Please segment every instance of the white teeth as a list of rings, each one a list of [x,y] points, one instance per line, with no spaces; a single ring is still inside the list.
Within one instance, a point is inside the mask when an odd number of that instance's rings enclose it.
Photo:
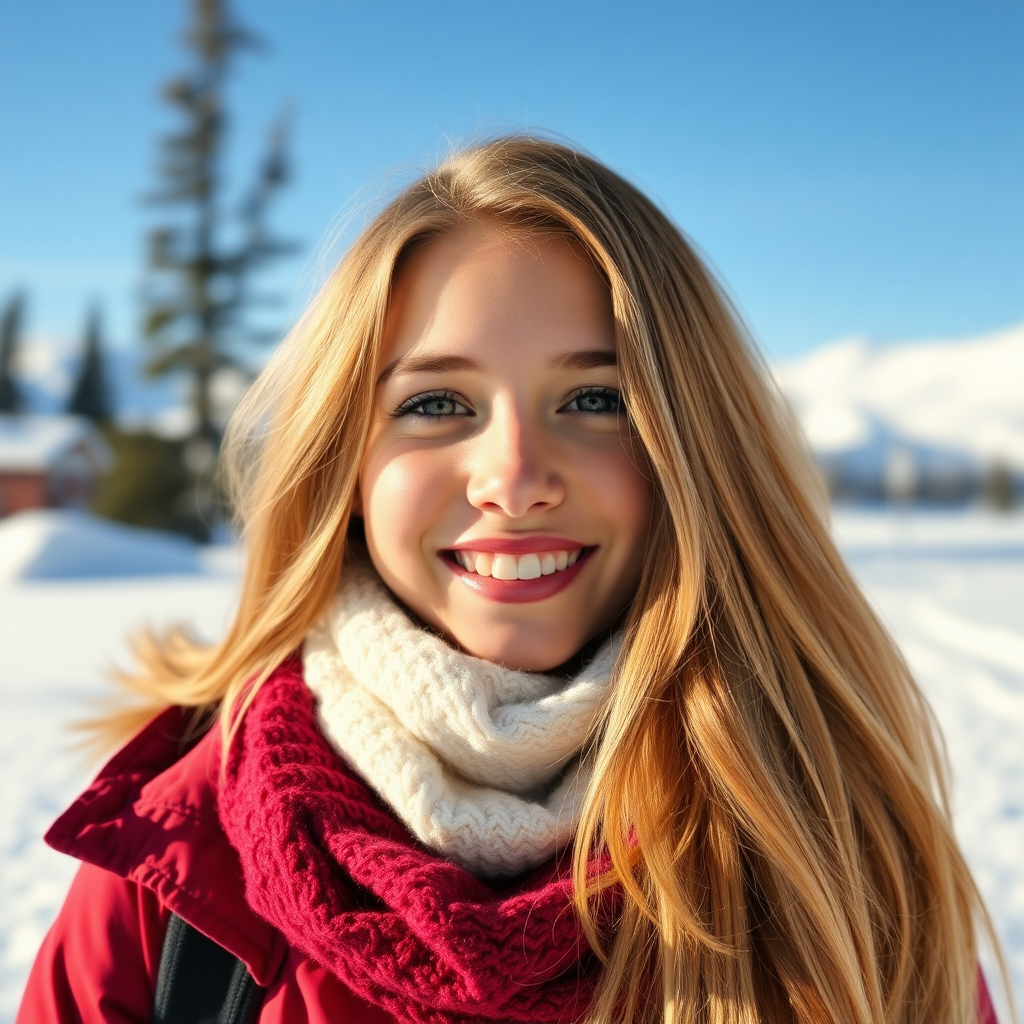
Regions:
[[[528,553],[521,556],[518,563],[518,579],[523,580],[535,579],[541,577],[541,564],[539,556],[535,553]]]
[[[517,557],[506,553],[475,552],[470,550],[458,550],[454,552],[456,562],[464,569],[477,575],[509,581],[518,579],[529,580],[563,570],[577,561],[582,549],[531,553]]]
[[[514,580],[518,578],[518,568],[517,561],[514,555],[503,553],[499,553],[494,556],[492,571],[493,578],[504,580]]]

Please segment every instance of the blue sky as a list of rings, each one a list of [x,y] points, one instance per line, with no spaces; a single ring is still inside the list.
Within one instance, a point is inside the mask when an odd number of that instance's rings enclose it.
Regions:
[[[286,297],[281,323],[293,316],[315,283],[325,241],[347,215],[351,223],[454,141],[503,130],[545,128],[577,142],[651,193],[708,256],[769,356],[781,360],[838,336],[861,332],[883,341],[976,334],[1024,320],[1024,1],[1012,0],[735,0],[611,3],[602,0],[346,3],[327,0],[235,0],[239,16],[271,44],[265,53],[244,58],[233,86],[232,177],[241,181],[282,101],[294,104],[294,179],[272,218],[279,231],[302,241],[302,255],[275,269],[270,283]],[[113,343],[134,344],[137,334],[144,228],[154,215],[138,201],[152,184],[156,137],[174,121],[158,100],[159,84],[185,65],[177,40],[186,18],[182,0],[0,0],[0,300],[17,284],[30,291],[29,332],[75,338],[90,300],[104,303]]]

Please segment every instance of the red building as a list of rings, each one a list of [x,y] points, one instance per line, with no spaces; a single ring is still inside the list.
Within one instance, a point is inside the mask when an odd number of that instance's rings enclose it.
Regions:
[[[113,467],[113,455],[105,440],[89,419],[64,415],[56,416],[0,414],[0,516],[34,508],[85,508],[91,502],[99,475]]]

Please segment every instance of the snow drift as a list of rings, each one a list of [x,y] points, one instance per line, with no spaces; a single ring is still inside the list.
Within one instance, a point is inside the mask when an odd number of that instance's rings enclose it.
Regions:
[[[138,529],[102,520],[79,511],[46,509],[18,513],[0,521],[0,582],[58,579],[76,579],[197,573],[202,569],[199,546],[185,539],[153,531]]]

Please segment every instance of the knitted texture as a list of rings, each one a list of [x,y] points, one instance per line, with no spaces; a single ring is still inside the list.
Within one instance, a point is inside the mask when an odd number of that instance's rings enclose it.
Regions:
[[[326,967],[355,992],[400,1020],[421,1024],[468,1024],[472,1021],[577,1021],[590,1002],[596,965],[571,909],[571,880],[554,862],[516,882],[490,885],[423,848],[327,743],[318,728],[313,696],[304,684],[297,660],[279,668],[259,690],[232,746],[218,790],[219,812],[226,834],[240,855],[248,900],[253,909],[282,932],[289,943]]]
[[[303,650],[305,682],[319,699],[319,722],[328,739],[388,803],[421,841],[477,875],[514,875],[543,863],[572,840],[590,773],[578,756],[607,700],[620,637],[607,641],[581,673],[572,679],[515,671],[459,652],[409,619],[367,562],[356,561],[347,569],[345,582],[330,610],[308,635]]]

